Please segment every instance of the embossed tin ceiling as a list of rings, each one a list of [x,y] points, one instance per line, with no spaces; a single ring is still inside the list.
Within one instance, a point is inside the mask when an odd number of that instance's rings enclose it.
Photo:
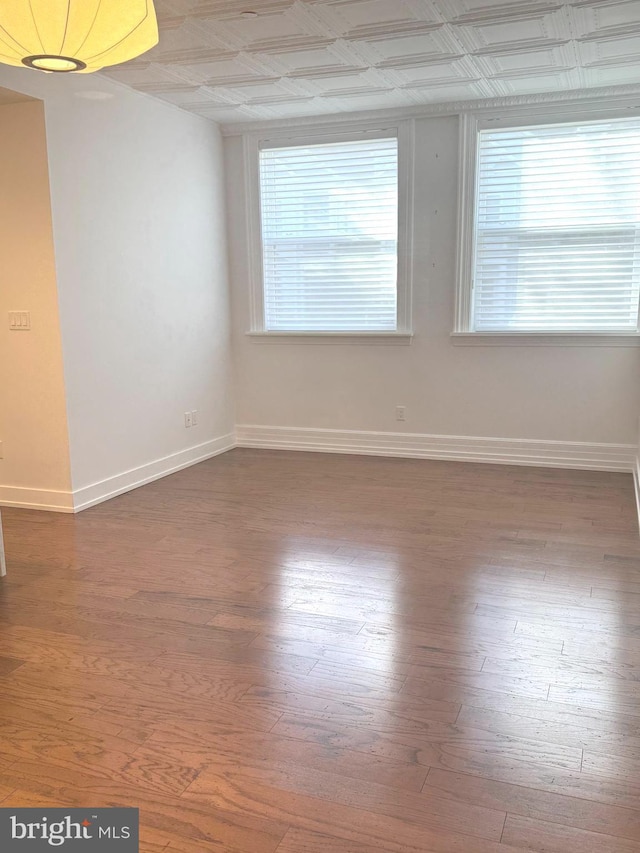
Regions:
[[[570,2],[507,2],[495,0],[245,0],[156,0],[161,33],[160,45],[134,62],[110,69],[106,74],[122,83],[222,123],[316,115],[515,95],[525,95],[640,83],[640,0],[574,0]]]

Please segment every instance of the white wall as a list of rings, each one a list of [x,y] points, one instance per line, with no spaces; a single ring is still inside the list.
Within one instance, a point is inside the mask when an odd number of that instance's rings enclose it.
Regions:
[[[0,439],[3,451],[0,461],[0,500],[31,505],[69,505],[70,471],[61,342],[60,337],[43,102],[29,101],[0,106]],[[31,331],[9,331],[8,311],[30,311]]]
[[[640,397],[637,379],[640,349],[617,347],[455,347],[451,341],[455,280],[458,120],[454,117],[420,119],[416,125],[414,296],[414,339],[411,346],[260,344],[244,335],[249,328],[249,301],[244,200],[242,141],[238,136],[225,139],[226,150],[237,411],[237,424],[539,440],[635,445]],[[407,421],[401,424],[395,420],[395,406],[407,406]]]
[[[93,75],[70,77],[4,67],[0,71],[0,85],[42,98],[45,103],[55,247],[69,427],[72,485],[78,506],[230,445],[234,426],[231,380],[222,146],[217,125]],[[186,430],[183,413],[198,410],[198,426]],[[86,99],[97,91],[101,99]]]
[[[7,67],[0,69],[0,85],[43,99],[45,106],[54,242],[70,447],[70,477],[76,508],[230,446],[235,422],[246,425],[516,439],[635,446],[640,393],[636,379],[640,351],[630,348],[457,347],[451,344],[456,233],[457,119],[448,117],[418,120],[417,139],[414,281],[414,343],[410,346],[256,344],[246,337],[249,321],[242,150],[240,138],[226,140],[228,226],[231,263],[237,419],[232,394],[222,146],[217,126],[96,76],[60,77]],[[186,431],[183,412],[198,409],[199,426]],[[394,417],[396,405],[407,406],[407,421],[399,424]],[[2,471],[17,467],[6,448]],[[48,474],[45,462],[37,467],[43,483]],[[55,326],[55,301],[50,302],[49,318]],[[100,100],[83,97],[98,92]]]

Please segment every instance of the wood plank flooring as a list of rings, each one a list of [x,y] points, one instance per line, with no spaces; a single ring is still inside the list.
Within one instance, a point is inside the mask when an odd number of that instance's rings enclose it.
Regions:
[[[139,806],[143,853],[516,853],[640,853],[640,549],[630,475],[393,459],[236,450],[74,516],[3,510],[9,575],[0,582],[0,805]]]

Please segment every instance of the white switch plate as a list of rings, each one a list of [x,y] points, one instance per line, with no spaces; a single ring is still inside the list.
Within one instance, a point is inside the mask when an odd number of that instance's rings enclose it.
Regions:
[[[185,428],[190,428],[192,425],[192,413],[190,412],[185,412],[184,417],[185,424]]]
[[[197,410],[193,410],[191,413],[192,419],[192,426],[196,426],[198,422],[198,414]]]
[[[30,311],[9,311],[9,329],[13,331],[29,331],[31,327]]]

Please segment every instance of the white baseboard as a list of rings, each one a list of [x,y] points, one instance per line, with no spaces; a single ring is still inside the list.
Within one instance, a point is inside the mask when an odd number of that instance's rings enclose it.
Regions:
[[[562,442],[484,437],[452,436],[421,434],[278,427],[250,425],[239,425],[236,429],[236,444],[241,447],[264,448],[414,458],[421,458],[503,464],[630,472],[634,469],[637,450],[636,445],[572,442]]]
[[[231,433],[170,455],[77,490],[73,491],[73,511],[78,512],[193,465],[232,449],[235,445],[235,435]]]
[[[234,434],[229,434],[143,465],[72,492],[0,486],[0,506],[71,513],[78,512],[227,451],[236,446],[258,448],[432,459],[579,469],[633,472],[640,524],[640,460],[636,445],[572,442],[558,442],[516,439],[381,432],[240,425]]]
[[[67,513],[74,513],[73,495],[71,491],[46,490],[42,489],[33,489],[14,486],[2,486],[0,488],[0,507],[13,507],[34,510],[44,510]]]
[[[635,492],[636,506],[638,518],[639,529],[640,531],[640,449],[636,451],[636,455],[634,460],[633,469],[634,486]]]

